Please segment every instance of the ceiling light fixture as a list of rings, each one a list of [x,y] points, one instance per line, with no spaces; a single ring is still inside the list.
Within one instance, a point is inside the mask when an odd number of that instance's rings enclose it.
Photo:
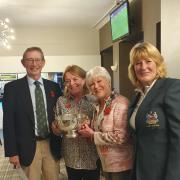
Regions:
[[[10,27],[10,20],[7,18],[4,19],[6,20],[1,20],[0,18],[0,46],[2,46],[8,49],[10,49],[11,48],[9,40],[14,40],[15,38],[14,34],[14,30]]]

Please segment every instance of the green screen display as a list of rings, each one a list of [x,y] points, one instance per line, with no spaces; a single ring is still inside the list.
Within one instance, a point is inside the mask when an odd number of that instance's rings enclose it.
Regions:
[[[114,11],[111,13],[110,17],[111,21],[111,25],[112,39],[114,41],[123,37],[129,33],[129,29],[128,14],[128,3],[126,2],[124,3]]]

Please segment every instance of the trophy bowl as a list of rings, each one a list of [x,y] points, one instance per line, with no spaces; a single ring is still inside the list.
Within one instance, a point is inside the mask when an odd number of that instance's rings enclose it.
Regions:
[[[71,138],[77,137],[76,129],[78,121],[77,123],[77,120],[76,115],[71,113],[66,113],[58,116],[56,116],[56,119],[58,123],[59,128],[64,131],[67,132],[66,137]]]
[[[90,122],[89,117],[84,113],[79,113],[75,116],[77,117],[77,122],[80,127],[82,124],[88,124],[89,126]]]

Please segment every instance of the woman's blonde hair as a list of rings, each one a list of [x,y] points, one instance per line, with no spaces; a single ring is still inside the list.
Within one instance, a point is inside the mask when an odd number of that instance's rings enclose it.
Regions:
[[[76,65],[71,65],[67,66],[63,74],[63,82],[65,83],[65,77],[67,72],[68,72],[76,76],[78,76],[83,79],[85,80],[86,76],[86,71],[80,67]],[[67,87],[66,86],[65,84],[64,91],[64,95],[67,96],[69,96],[70,95]],[[86,94],[89,92],[86,86],[86,82],[83,87],[83,93]]]
[[[161,78],[165,77],[167,73],[165,64],[164,59],[157,48],[151,44],[147,42],[141,42],[143,43],[138,43],[131,49],[130,54],[130,63],[128,67],[128,75],[130,80],[134,86],[139,87],[142,85],[140,83],[136,76],[134,69],[134,65],[138,60],[142,59],[146,60],[150,59],[155,62],[157,69],[157,78]]]

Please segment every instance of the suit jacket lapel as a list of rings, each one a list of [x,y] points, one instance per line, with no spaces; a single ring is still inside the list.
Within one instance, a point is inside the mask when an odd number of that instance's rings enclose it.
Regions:
[[[140,96],[140,93],[136,93],[138,94],[134,95],[132,100],[131,101],[130,106],[129,104],[128,116],[128,120],[130,118],[133,112],[134,108],[135,108]]]
[[[51,88],[48,84],[48,83],[44,78],[43,80],[44,88],[45,90],[46,98],[47,112],[47,116],[50,112],[50,107],[51,109],[50,104],[51,100],[49,94],[51,89],[49,88]],[[48,120],[49,122],[49,117]]]
[[[136,93],[138,94],[134,95],[129,106],[128,111],[128,120],[130,121],[130,119],[133,112],[139,99],[140,95],[140,93]],[[130,126],[130,122],[128,123],[128,128],[131,135],[133,135],[134,131],[134,129]]]
[[[27,76],[26,76],[23,78],[22,79],[21,89],[22,93],[22,97],[24,100],[24,104],[22,104],[26,107],[26,111],[31,120],[32,120],[32,121],[34,125],[34,114],[33,107],[32,103],[31,96],[28,83],[27,78]]]

